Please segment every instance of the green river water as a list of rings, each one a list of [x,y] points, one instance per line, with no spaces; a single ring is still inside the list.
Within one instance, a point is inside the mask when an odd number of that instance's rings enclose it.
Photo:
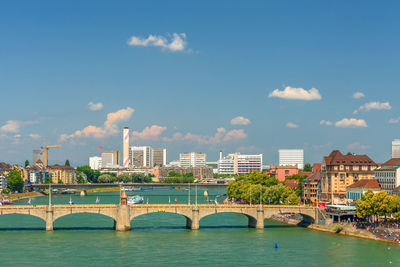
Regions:
[[[128,232],[117,232],[112,230],[113,220],[105,216],[96,214],[76,214],[63,217],[54,223],[55,231],[51,232],[44,231],[45,223],[40,219],[26,215],[0,215],[0,266],[154,266],[364,266],[400,266],[400,246],[381,242],[334,235],[265,220],[265,230],[247,229],[247,217],[239,214],[225,213],[205,217],[200,222],[200,230],[194,231],[185,229],[186,220],[183,216],[167,213],[155,213],[137,217],[131,222],[132,230]],[[188,191],[179,190],[151,191],[139,192],[151,204],[174,202],[176,196],[178,203],[188,203]],[[92,193],[85,197],[73,195],[72,199],[75,204],[94,204],[98,196],[102,204],[117,204],[119,200],[119,192],[111,193]],[[52,197],[52,204],[67,204],[70,198],[69,194]],[[32,199],[32,204],[48,204],[47,197]],[[205,203],[203,192],[199,191],[198,203]],[[210,191],[210,198],[222,192]],[[14,204],[26,204],[27,200],[21,200]],[[195,199],[193,190],[191,196],[192,204]],[[279,248],[274,248],[276,242]]]

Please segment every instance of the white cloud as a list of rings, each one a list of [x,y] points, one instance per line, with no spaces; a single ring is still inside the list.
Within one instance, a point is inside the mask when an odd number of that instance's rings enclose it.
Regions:
[[[365,97],[364,93],[360,92],[355,92],[352,96],[353,99],[359,99]]]
[[[286,127],[291,128],[299,128],[299,125],[296,124],[291,122],[288,122],[286,125]]]
[[[104,138],[118,134],[121,131],[118,128],[118,124],[124,121],[128,121],[132,115],[135,109],[128,107],[125,109],[121,109],[115,112],[109,113],[103,127],[99,127],[90,125],[81,130],[78,130],[71,134],[64,134],[60,135],[60,141],[72,141],[76,138],[95,138],[97,139]]]
[[[332,122],[331,121],[321,120],[320,123],[320,125],[324,125],[331,126],[332,124]]]
[[[88,108],[93,111],[97,111],[102,109],[103,108],[103,104],[101,102],[97,103],[95,103],[91,101],[88,104]]]
[[[234,125],[248,125],[252,122],[250,120],[242,116],[237,116],[239,117],[236,117],[231,120],[231,124]]]
[[[29,136],[33,139],[39,139],[40,137],[40,135],[38,134],[30,133]]]
[[[352,113],[355,114],[356,114],[361,111],[379,110],[389,110],[392,108],[389,102],[370,102],[361,106],[356,110]]]
[[[3,125],[0,129],[1,131],[5,132],[16,133],[20,131],[20,127],[24,126],[25,125],[36,124],[40,122],[36,121],[26,121],[12,120],[8,120],[5,125]]]
[[[389,123],[394,124],[396,124],[400,122],[400,117],[396,118],[391,118],[389,121]]]
[[[229,142],[231,141],[236,142],[247,138],[247,134],[245,133],[243,129],[236,129],[228,131],[224,128],[218,128],[214,136],[205,136],[189,133],[187,133],[184,135],[178,132],[174,133],[171,137],[165,137],[162,139],[166,142],[181,141],[185,141],[194,142],[200,144],[217,144],[223,142]]]
[[[316,100],[321,100],[322,98],[317,88],[312,88],[308,90],[306,90],[302,88],[295,88],[288,86],[283,90],[276,89],[269,94],[269,98],[281,98],[286,99],[303,100],[307,101]]]
[[[160,47],[164,50],[168,50],[174,52],[181,51],[185,51],[187,45],[186,38],[186,34],[184,33],[173,33],[171,38],[171,36],[169,36],[170,41],[166,37],[158,35],[158,36],[154,35],[150,35],[146,38],[139,37],[135,36],[132,36],[128,41],[128,45],[132,46],[136,46],[149,47],[149,46]]]
[[[349,118],[345,118],[341,120],[336,122],[335,125],[336,127],[345,128],[363,128],[368,127],[366,122],[362,119]]]
[[[353,143],[348,145],[347,148],[350,150],[365,150],[371,147],[366,145],[361,145],[360,142],[355,142]]]
[[[133,140],[137,141],[138,140],[150,140],[154,141],[159,139],[160,135],[167,129],[167,127],[155,125],[153,125],[149,127],[148,126],[143,129],[144,130],[140,132],[136,131],[133,131],[132,134]]]

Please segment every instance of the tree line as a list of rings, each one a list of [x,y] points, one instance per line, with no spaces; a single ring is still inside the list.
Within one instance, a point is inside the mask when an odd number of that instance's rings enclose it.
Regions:
[[[275,177],[271,177],[267,174],[258,172],[253,172],[247,176],[242,176],[238,177],[229,183],[227,191],[229,199],[242,201],[246,203],[254,203],[273,204],[277,205],[278,204],[295,205],[299,204],[300,198],[291,188],[285,186],[284,183],[278,181]]]
[[[87,182],[92,183],[108,183],[121,182],[130,183],[128,182],[137,183],[147,183],[152,181],[153,175],[146,175],[134,173],[132,174],[123,174],[117,175],[113,173],[101,173],[97,170],[92,170],[89,165],[85,165],[77,168],[77,183],[83,183]],[[84,173],[86,176],[86,181],[83,177],[80,173]]]
[[[356,200],[356,214],[358,218],[365,219],[370,222],[377,222],[380,216],[384,216],[385,220],[389,217],[393,216],[393,217],[400,220],[400,197],[393,195],[388,195],[385,191],[381,191],[374,193],[370,190],[363,195],[361,200]]]

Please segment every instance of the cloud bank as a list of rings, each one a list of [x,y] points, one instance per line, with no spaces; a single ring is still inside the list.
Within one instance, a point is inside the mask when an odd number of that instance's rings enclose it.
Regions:
[[[234,125],[247,125],[251,124],[251,121],[248,119],[242,116],[237,116],[239,117],[236,117],[231,120],[231,124]]]
[[[151,47],[159,47],[163,49],[164,50],[173,51],[171,52],[185,51],[185,50],[187,46],[186,38],[186,34],[184,33],[173,33],[171,38],[171,35],[169,39],[169,41],[166,37],[158,35],[151,35],[151,34],[146,38],[144,38],[136,36],[132,36],[128,41],[128,45],[132,46]]]
[[[308,90],[306,90],[302,88],[295,88],[288,86],[283,90],[276,89],[269,94],[269,98],[280,98],[284,99],[301,100],[308,101],[317,100],[321,100],[322,98],[317,88],[312,88]]]
[[[27,125],[36,124],[40,122],[36,121],[26,121],[12,120],[8,120],[1,128],[0,126],[0,130],[4,132],[14,133],[18,133],[19,132],[21,127]]]
[[[78,130],[71,134],[62,134],[59,138],[61,142],[69,141],[73,142],[74,139],[79,138],[94,138],[99,139],[104,138],[118,134],[120,131],[118,124],[121,122],[128,121],[132,115],[135,110],[127,106],[127,108],[118,110],[117,112],[108,113],[106,121],[104,123],[103,127],[99,127],[90,125],[81,130]]]
[[[370,102],[361,106],[356,110],[352,113],[355,114],[356,114],[361,111],[365,111],[367,112],[373,110],[389,110],[392,108],[389,102]]]
[[[345,118],[341,120],[336,122],[335,125],[336,127],[343,128],[363,128],[368,127],[366,122],[362,119],[349,118]]]
[[[88,104],[88,108],[93,111],[97,111],[102,109],[103,108],[103,104],[101,102],[97,103],[93,103],[91,100]]]

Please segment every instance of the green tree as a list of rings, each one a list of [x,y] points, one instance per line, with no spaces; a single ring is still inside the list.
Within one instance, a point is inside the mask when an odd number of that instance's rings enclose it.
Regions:
[[[25,164],[25,167],[29,166],[30,162],[29,164],[29,160],[26,160],[24,166]]]
[[[103,174],[98,177],[98,182],[101,183],[111,183],[112,181],[112,176],[108,174]]]
[[[70,166],[70,163],[68,159],[65,161],[65,166]]]
[[[63,184],[63,182],[60,178],[58,181],[58,184]]]
[[[310,163],[306,163],[303,168],[303,171],[306,172],[312,172],[313,171],[312,167]]]
[[[50,176],[46,177],[45,178],[45,184],[52,184],[53,182],[52,177]]]
[[[128,174],[121,174],[117,177],[118,181],[120,181],[125,183],[132,182],[132,176]]]
[[[97,170],[93,170],[87,165],[82,165],[84,166],[77,167],[77,173],[82,173],[82,172],[86,175],[87,179],[88,182],[93,183],[97,183],[98,181],[98,177],[100,176],[100,172]]]
[[[87,182],[86,181],[83,177],[82,175],[78,175],[77,179],[77,183],[79,184],[83,184]]]
[[[8,186],[8,188],[13,192],[20,192],[20,194],[23,190],[24,184],[24,182],[19,171],[15,170],[14,170],[10,172],[7,177],[8,181],[7,180]]]

